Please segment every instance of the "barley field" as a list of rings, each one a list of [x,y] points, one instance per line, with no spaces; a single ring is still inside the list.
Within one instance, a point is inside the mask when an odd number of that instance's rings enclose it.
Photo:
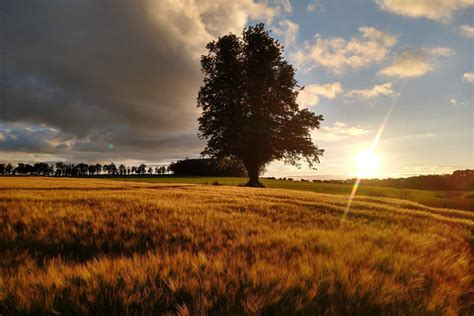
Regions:
[[[290,190],[183,184],[114,181],[89,179],[20,178],[0,177],[0,315],[29,314],[105,314],[226,315],[259,314],[342,315],[470,315],[473,311],[473,250],[474,212],[429,207],[403,200],[364,196],[356,197],[347,216],[343,217],[347,196]]]
[[[412,189],[402,189],[389,187],[373,186],[367,185],[362,183],[358,189],[358,194],[368,196],[394,198],[408,200],[432,207],[443,208],[451,208],[472,211],[474,211],[474,194],[469,191],[443,191]],[[96,177],[110,180],[129,181],[159,183],[181,183],[236,186],[244,186],[248,180],[247,178],[237,177],[197,177],[189,176],[187,177],[175,176],[107,176],[101,175]],[[269,188],[308,191],[321,193],[350,195],[353,185],[349,184],[321,183],[282,180],[263,178],[260,181]]]

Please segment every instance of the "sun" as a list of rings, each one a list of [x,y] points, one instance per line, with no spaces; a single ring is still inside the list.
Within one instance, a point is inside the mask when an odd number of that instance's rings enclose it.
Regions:
[[[377,154],[372,150],[361,150],[357,155],[355,160],[357,171],[357,176],[360,178],[372,178],[376,176],[378,170],[379,164],[379,158]]]

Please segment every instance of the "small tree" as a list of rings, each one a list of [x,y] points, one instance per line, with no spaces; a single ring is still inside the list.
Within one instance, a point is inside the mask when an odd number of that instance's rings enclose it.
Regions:
[[[294,67],[284,60],[282,54],[283,48],[264,28],[263,23],[244,29],[242,39],[231,33],[208,44],[209,53],[201,57],[201,64],[205,79],[198,95],[198,106],[203,110],[199,120],[199,136],[207,140],[207,146],[202,154],[215,158],[227,158],[239,160],[245,165],[249,178],[248,186],[262,186],[259,180],[259,175],[270,161],[283,159],[285,163],[299,166],[298,160],[305,159],[310,167],[314,167],[323,153],[311,140],[310,131],[318,127],[324,118],[305,109],[299,109],[296,99],[299,89],[294,77],[295,73]]]
[[[121,175],[125,175],[126,173],[126,167],[122,164],[120,164],[118,169],[118,173]]]
[[[13,169],[14,169],[12,164],[10,163],[8,163],[5,167],[5,172],[8,176],[9,175],[12,173]]]
[[[138,167],[137,172],[137,173],[142,175],[146,174],[146,165],[144,164],[142,164]]]

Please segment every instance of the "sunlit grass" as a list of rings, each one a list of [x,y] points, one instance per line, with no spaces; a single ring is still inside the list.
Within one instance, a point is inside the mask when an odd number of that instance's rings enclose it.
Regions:
[[[470,192],[462,191],[441,191],[410,189],[402,189],[387,187],[381,187],[365,185],[362,181],[357,190],[357,195],[394,198],[408,200],[423,204],[429,206],[447,208],[453,208],[474,211],[474,197]],[[158,183],[180,183],[197,184],[243,186],[248,180],[247,178],[229,177],[190,177],[168,176],[131,176],[119,177],[105,177],[106,179]],[[345,184],[293,181],[270,179],[260,179],[268,188],[298,190],[322,193],[339,194],[349,195],[353,188],[353,184]]]
[[[342,226],[340,221],[348,196],[286,190],[194,185],[182,185],[77,179],[0,178],[0,313],[6,315],[14,313],[108,314],[119,313],[152,314],[215,314],[290,313],[339,315],[356,314],[453,315],[467,313],[471,307],[472,263],[472,232],[474,228],[474,213],[427,207],[406,201],[373,197],[356,197]]]

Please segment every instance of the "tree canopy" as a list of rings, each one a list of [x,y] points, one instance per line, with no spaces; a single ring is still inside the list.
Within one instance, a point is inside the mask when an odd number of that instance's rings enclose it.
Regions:
[[[217,159],[226,158],[240,160],[247,170],[250,186],[260,186],[259,175],[267,164],[274,160],[282,160],[288,164],[299,166],[299,161],[303,159],[313,168],[323,153],[312,141],[310,133],[312,129],[318,128],[324,117],[315,114],[306,109],[300,109],[296,101],[300,89],[295,78],[295,69],[283,57],[283,48],[265,29],[264,23],[244,29],[242,38],[230,33],[207,45],[208,53],[200,58],[204,80],[198,95],[198,106],[203,110],[199,120],[199,136],[208,142],[203,154]]]

